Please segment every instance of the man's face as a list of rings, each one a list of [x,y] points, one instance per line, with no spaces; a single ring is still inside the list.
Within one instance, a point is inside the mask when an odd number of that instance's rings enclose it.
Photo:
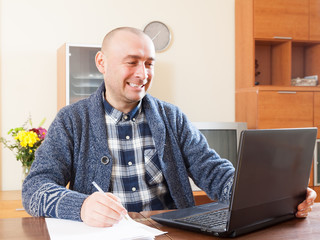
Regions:
[[[106,89],[106,100],[115,108],[123,112],[128,112],[134,108],[141,99],[145,96],[147,91],[151,85],[154,73],[154,67],[155,51],[152,41],[145,36],[141,36],[128,32],[118,32],[111,40],[101,56],[103,62],[101,62],[102,69],[97,65],[100,72],[103,73]],[[98,54],[96,59],[99,59]]]

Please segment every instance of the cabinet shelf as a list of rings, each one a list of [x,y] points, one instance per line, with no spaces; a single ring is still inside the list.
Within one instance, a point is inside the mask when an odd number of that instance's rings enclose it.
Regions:
[[[320,43],[306,42],[300,43],[302,42],[293,42],[292,45],[292,78],[296,78],[299,77],[301,78],[307,76],[318,75],[320,78]]]
[[[291,54],[290,56],[291,48],[291,42],[289,41],[278,40],[272,41],[264,41],[255,40],[255,59],[258,65],[256,70],[261,74],[255,77],[255,82],[259,83],[259,85],[275,85],[290,86],[290,62]]]
[[[255,82],[261,85],[291,86],[291,79],[296,78],[303,78],[306,76],[311,76],[316,75],[320,77],[320,42],[306,42],[286,40],[255,40],[255,58],[256,64],[255,75]]]

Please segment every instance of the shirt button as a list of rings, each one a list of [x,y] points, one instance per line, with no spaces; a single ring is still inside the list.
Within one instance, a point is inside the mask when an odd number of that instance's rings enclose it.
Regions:
[[[132,164],[131,160],[129,163],[128,161],[128,165],[131,166]]]
[[[132,191],[135,192],[136,190],[136,188],[134,187],[132,187]]]
[[[124,115],[124,119],[127,120],[128,118],[128,116],[126,115]]]
[[[130,136],[126,136],[126,139],[129,140],[130,138]]]
[[[105,165],[107,165],[110,161],[110,160],[107,156],[103,156],[101,159],[101,163]]]
[[[132,118],[133,123],[136,119],[134,118]]]

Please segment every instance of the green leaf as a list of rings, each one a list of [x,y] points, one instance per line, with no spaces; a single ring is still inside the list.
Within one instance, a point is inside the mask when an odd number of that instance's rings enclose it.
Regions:
[[[40,128],[44,123],[45,123],[46,119],[47,118],[43,118],[39,125]]]

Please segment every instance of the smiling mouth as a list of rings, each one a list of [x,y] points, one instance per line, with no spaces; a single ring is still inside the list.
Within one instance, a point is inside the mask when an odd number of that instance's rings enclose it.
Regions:
[[[146,84],[140,85],[132,83],[128,83],[131,87],[138,88],[143,88],[145,85]]]

